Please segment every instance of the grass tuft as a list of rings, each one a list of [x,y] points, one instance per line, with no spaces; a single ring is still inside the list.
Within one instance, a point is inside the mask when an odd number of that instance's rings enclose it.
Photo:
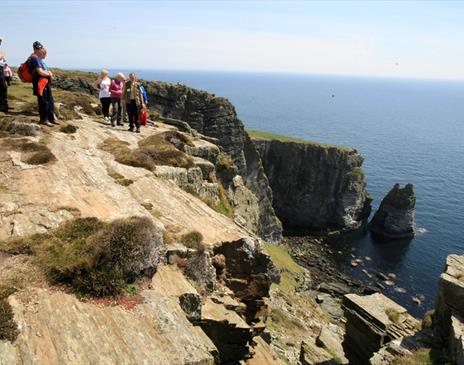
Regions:
[[[205,249],[203,242],[203,236],[200,232],[196,231],[192,231],[185,234],[181,236],[181,242],[188,248],[195,249],[200,251],[204,251]]]
[[[12,240],[0,243],[0,250],[11,254],[20,253],[33,254],[37,259],[38,264],[42,267],[51,283],[69,285],[75,292],[83,295],[100,296],[116,295],[122,293],[129,283],[138,276],[146,274],[151,275],[164,256],[161,235],[150,219],[145,217],[133,217],[125,219],[120,219],[107,224],[95,218],[77,218],[67,222],[56,229],[46,234],[38,234],[25,238]]]
[[[31,155],[25,159],[24,160],[25,163],[32,165],[38,165],[45,164],[49,162],[57,160],[56,159],[56,158],[50,150],[44,150],[46,151],[42,151],[36,152]]]
[[[65,124],[67,125],[62,125],[59,129],[59,131],[63,133],[70,134],[76,133],[78,127],[75,126],[70,124]]]

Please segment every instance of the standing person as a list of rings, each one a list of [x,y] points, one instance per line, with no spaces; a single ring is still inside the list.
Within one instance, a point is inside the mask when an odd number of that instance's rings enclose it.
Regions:
[[[140,121],[139,117],[141,108],[146,108],[141,91],[139,82],[137,82],[135,73],[129,73],[129,80],[125,84],[123,94],[123,99],[126,105],[129,121],[129,131],[134,133],[134,123],[136,128],[135,132],[140,134]]]
[[[105,121],[110,121],[109,109],[111,102],[111,97],[110,90],[111,80],[108,75],[110,74],[107,70],[103,69],[100,74],[100,77],[94,82],[93,87],[96,91],[99,91],[99,96],[101,103],[102,107],[102,111]]]
[[[13,75],[12,71],[7,64],[5,64],[3,70],[5,79],[8,87],[11,86],[12,79]]]
[[[5,56],[4,55],[0,49],[0,111],[7,113],[9,108],[8,107],[7,86],[4,74],[4,68],[6,64]],[[4,38],[0,37],[0,47]]]
[[[121,105],[121,99],[125,81],[126,79],[122,73],[118,73],[115,79],[111,81],[110,89],[109,89],[111,96],[112,112],[112,116],[111,123],[113,127],[117,125],[123,125]]]
[[[37,41],[33,43],[34,53],[29,57],[28,61],[29,68],[33,76],[32,80],[33,88],[33,93],[37,96],[40,119],[39,123],[51,127],[55,124],[58,124],[55,119],[54,108],[54,101],[52,93],[51,82],[53,75],[42,59],[46,59],[47,51],[40,42]]]

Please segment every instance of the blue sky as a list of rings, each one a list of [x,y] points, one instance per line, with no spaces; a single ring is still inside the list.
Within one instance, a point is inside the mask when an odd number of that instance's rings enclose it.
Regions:
[[[405,77],[464,79],[464,2],[351,1],[319,2],[288,1],[36,1],[2,1],[0,33],[5,39],[3,47],[10,64],[16,65],[27,57],[33,40],[39,40],[49,49],[48,65],[73,68],[176,69],[224,70]]]

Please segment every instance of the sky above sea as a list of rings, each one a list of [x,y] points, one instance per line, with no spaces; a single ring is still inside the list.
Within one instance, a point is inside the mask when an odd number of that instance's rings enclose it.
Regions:
[[[3,49],[11,65],[18,65],[32,52],[31,44],[38,39],[48,48],[48,62],[51,66],[82,68],[167,69],[221,70],[404,77],[464,79],[464,2],[451,1],[191,1],[43,1],[4,0],[1,5],[3,14],[0,26],[0,37],[4,37]]]

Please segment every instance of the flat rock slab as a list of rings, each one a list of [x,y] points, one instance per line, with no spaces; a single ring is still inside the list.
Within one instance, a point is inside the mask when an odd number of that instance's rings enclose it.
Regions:
[[[182,364],[213,365],[216,348],[201,330],[190,323],[180,308],[173,300],[151,290],[143,291],[144,302],[131,311],[126,310],[119,306],[113,307],[102,306],[81,302],[71,295],[60,292],[53,292],[41,289],[36,289],[10,297],[16,320],[22,331],[14,345],[16,360],[12,355],[11,345],[0,346],[0,360],[8,356],[22,365],[60,365],[89,364],[110,365],[119,364],[126,365],[155,364],[163,365]]]

